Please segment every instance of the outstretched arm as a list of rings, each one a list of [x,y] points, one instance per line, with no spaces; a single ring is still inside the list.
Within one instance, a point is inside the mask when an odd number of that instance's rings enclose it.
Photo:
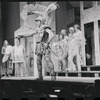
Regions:
[[[2,46],[1,54],[5,54],[4,49]]]
[[[31,32],[27,34],[26,32],[26,34],[22,34],[22,36],[27,37],[27,36],[31,36],[37,34],[37,33],[36,29],[35,31]]]

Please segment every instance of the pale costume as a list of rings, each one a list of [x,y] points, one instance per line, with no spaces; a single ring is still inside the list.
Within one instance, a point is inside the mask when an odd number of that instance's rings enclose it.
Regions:
[[[16,61],[15,66],[15,76],[26,76],[26,69],[24,63],[25,65],[25,58],[23,57],[25,57],[24,53],[24,49],[22,45],[18,45],[20,46],[14,46],[13,49],[13,58],[14,56],[13,60]]]
[[[12,62],[11,61],[12,57],[11,59],[12,50],[12,46],[10,45],[8,45],[5,50],[5,52],[4,56],[2,60],[2,63],[6,63],[6,75],[10,75],[11,73],[10,72],[10,68],[12,68]]]
[[[6,68],[7,64],[6,63],[2,63],[1,71],[1,75],[6,75]],[[2,56],[2,60],[3,58],[6,50],[6,46],[3,45],[1,52]]]
[[[51,55],[53,55],[51,57],[53,58],[51,58],[54,65],[54,70],[56,71],[60,70],[58,66],[58,56],[57,56],[52,53]],[[58,42],[53,42],[52,45],[52,51],[56,53],[57,55],[57,48],[58,50],[57,46]]]
[[[82,45],[85,45],[83,43],[84,39],[82,37],[82,32],[79,30],[73,34],[73,37],[69,43],[69,53],[68,51],[69,58],[68,56],[69,64],[69,71],[77,71],[75,70],[80,71],[81,71],[81,66],[82,64],[81,53],[82,55],[81,50],[82,52],[81,48],[82,50]],[[73,60],[76,55],[76,66],[75,63],[73,61]],[[84,43],[85,43],[85,42],[84,41]]]
[[[65,52],[66,49],[65,44],[63,40],[60,40],[57,45],[57,47],[56,45],[57,51],[56,52],[58,56],[58,61],[59,59],[58,64],[58,69],[63,70],[66,66],[64,58],[66,55],[66,50]]]
[[[62,71],[64,71],[68,69],[68,42],[69,44],[68,36],[65,36],[63,40],[62,39],[63,45],[63,50],[64,52],[62,62],[63,60],[63,67]]]

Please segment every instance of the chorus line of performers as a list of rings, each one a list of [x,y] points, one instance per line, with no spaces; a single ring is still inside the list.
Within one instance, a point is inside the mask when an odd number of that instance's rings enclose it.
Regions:
[[[36,48],[35,53],[37,56],[37,62],[38,76],[37,80],[43,80],[42,70],[43,68],[43,59],[46,63],[45,62],[46,66],[48,66],[50,70],[51,80],[55,80],[56,79],[56,75],[55,70],[58,66],[63,71],[81,71],[81,66],[83,62],[82,48],[85,44],[85,38],[83,38],[83,36],[78,24],[76,24],[72,27],[69,28],[69,33],[67,36],[66,30],[62,30],[60,34],[56,35],[55,36],[50,27],[50,20],[51,20],[50,16],[51,12],[57,9],[57,4],[55,3],[50,5],[49,5],[47,9],[46,9],[44,13],[40,14],[38,18],[36,18],[37,27],[35,31],[33,33],[25,34],[21,35],[24,36],[28,36],[35,35],[36,41]],[[25,61],[25,51],[23,47],[20,43],[20,40],[17,36],[15,39],[15,45],[10,51],[6,49],[6,51],[9,51],[9,53],[8,54],[5,52],[4,56],[2,61],[3,63],[7,61],[7,56],[11,54],[13,62],[15,60],[19,60],[19,64],[17,61],[17,65],[15,69],[15,75],[18,76],[27,76],[27,72],[25,66],[24,67]],[[53,41],[54,40],[56,41]]]
[[[65,29],[61,30],[61,33],[57,35],[56,34],[55,40],[56,41],[52,43],[52,50],[58,55],[51,55],[54,57],[52,57],[54,64],[57,69],[58,70],[59,69],[63,71],[81,71],[81,67],[83,64],[83,57],[82,48],[85,44],[85,38],[83,38],[81,30],[80,31],[79,26],[80,25],[76,24],[74,26],[69,28],[69,31],[68,36]],[[58,68],[56,67],[58,66]]]

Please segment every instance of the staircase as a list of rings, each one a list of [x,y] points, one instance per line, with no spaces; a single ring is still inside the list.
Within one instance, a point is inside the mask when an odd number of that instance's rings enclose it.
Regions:
[[[100,77],[100,65],[96,66],[98,65],[94,66],[96,65],[92,66],[94,65],[89,66],[91,65],[87,66],[83,66],[81,67],[81,71],[69,71],[71,72],[63,71],[58,71],[56,72],[56,76],[69,77],[97,77],[95,78]],[[46,76],[49,76],[51,74],[48,72],[46,72]]]

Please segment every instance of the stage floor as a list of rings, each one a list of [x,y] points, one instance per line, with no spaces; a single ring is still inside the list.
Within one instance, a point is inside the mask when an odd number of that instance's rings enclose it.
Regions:
[[[55,81],[60,81],[73,82],[77,82],[90,83],[95,83],[95,80],[100,80],[100,77],[96,78],[97,77],[63,77],[57,76]],[[12,77],[2,77],[1,80],[34,80],[37,78],[33,76],[23,77],[18,77],[12,76],[14,77],[10,76]],[[43,79],[45,81],[52,81],[50,76],[44,76]]]

